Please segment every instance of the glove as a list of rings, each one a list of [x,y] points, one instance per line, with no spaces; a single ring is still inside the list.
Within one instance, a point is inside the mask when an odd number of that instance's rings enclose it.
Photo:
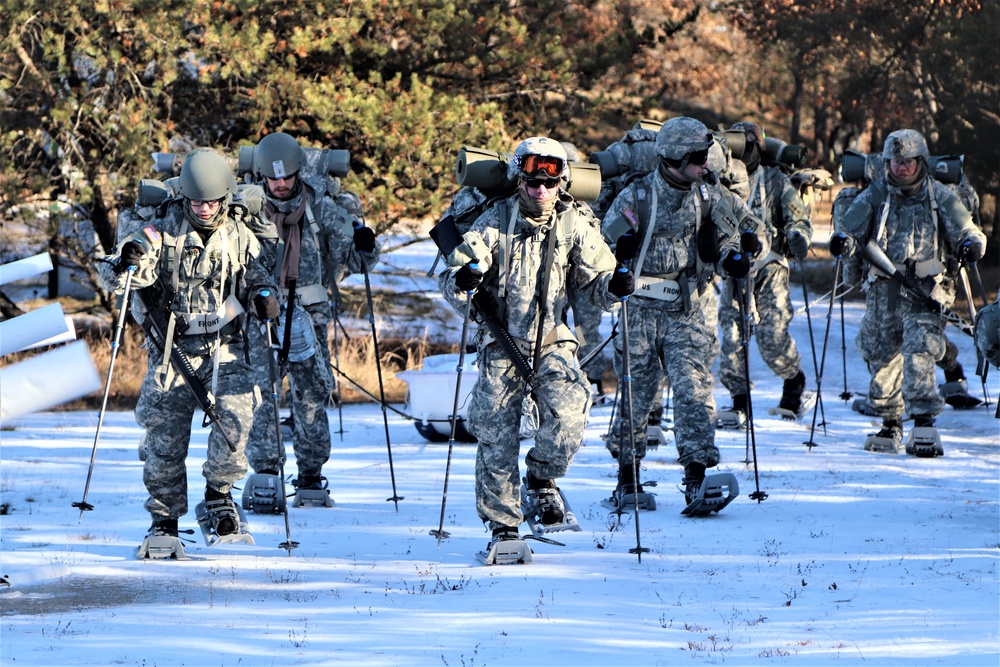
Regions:
[[[626,297],[633,293],[635,289],[635,279],[632,271],[624,267],[619,267],[614,273],[607,287],[610,293],[620,298]]]
[[[852,238],[842,232],[837,232],[831,236],[829,244],[830,253],[836,257],[842,257],[850,253],[853,243]]]
[[[615,254],[617,261],[622,264],[626,264],[634,259],[639,247],[638,237],[634,231],[629,231],[618,238],[616,243]]]
[[[122,248],[119,262],[116,268],[116,272],[120,274],[128,269],[128,267],[138,267],[140,259],[145,253],[145,249],[141,243],[135,240],[126,243]]]
[[[460,289],[467,292],[473,291],[482,283],[483,279],[484,273],[478,269],[478,263],[470,262],[459,269],[456,273],[454,278],[456,286]]]
[[[796,259],[803,259],[807,254],[810,246],[810,242],[801,232],[796,230],[791,232],[787,237],[789,251]]]
[[[259,319],[266,321],[274,321],[278,316],[280,311],[278,302],[275,296],[268,291],[263,291],[254,297],[254,305]]]
[[[742,231],[740,237],[740,246],[744,253],[746,253],[752,257],[756,256],[762,248],[762,245],[757,235],[749,231]]]
[[[749,273],[751,265],[750,257],[747,253],[735,252],[730,252],[722,261],[722,268],[726,271],[729,276],[738,279],[744,278]]]
[[[979,261],[983,256],[983,248],[979,243],[969,238],[960,245],[958,252],[959,260],[965,263],[974,263]]]
[[[354,229],[353,239],[355,248],[358,252],[367,253],[372,253],[375,249],[376,236],[373,230],[365,226],[357,225]]]

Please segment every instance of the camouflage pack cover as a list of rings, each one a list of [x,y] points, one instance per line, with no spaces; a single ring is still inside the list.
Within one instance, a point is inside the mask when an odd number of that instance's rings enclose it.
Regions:
[[[656,169],[659,163],[659,156],[656,146],[657,132],[649,129],[639,128],[628,131],[620,141],[614,143],[608,147],[607,151],[613,154],[617,162],[622,168],[622,173],[634,172],[647,173]]]

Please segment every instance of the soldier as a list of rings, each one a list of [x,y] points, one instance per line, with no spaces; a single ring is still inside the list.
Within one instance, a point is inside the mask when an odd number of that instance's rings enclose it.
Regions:
[[[564,504],[554,481],[566,475],[582,440],[590,394],[584,373],[575,364],[577,344],[571,329],[561,322],[568,286],[607,311],[632,288],[630,272],[616,273],[613,255],[590,221],[593,213],[562,190],[568,170],[566,152],[559,143],[547,137],[532,137],[519,144],[508,167],[508,178],[518,184],[515,194],[489,208],[463,237],[463,242],[448,259],[453,268],[439,276],[442,294],[464,314],[466,294],[478,287],[477,300],[483,299],[524,356],[532,360],[536,382],[534,394],[539,404],[540,421],[534,445],[525,457],[527,502],[537,508],[537,520],[548,527],[564,523]],[[526,380],[485,327],[478,328],[477,337],[479,378],[473,389],[468,412],[470,429],[479,441],[476,466],[477,512],[492,531],[491,553],[500,542],[517,540],[522,519],[519,481],[519,426]]]
[[[331,437],[326,406],[334,387],[328,341],[328,327],[335,315],[330,302],[338,303],[337,283],[351,273],[362,272],[362,256],[369,269],[378,262],[380,249],[374,231],[365,226],[360,202],[354,194],[341,191],[334,196],[326,188],[326,173],[317,184],[307,181],[307,157],[295,138],[279,131],[263,138],[253,152],[253,173],[265,190],[264,217],[276,227],[276,237],[264,242],[268,268],[272,270],[286,305],[282,323],[277,327],[279,336],[284,336],[284,318],[291,316],[291,331],[286,368],[291,390],[295,455],[299,474],[293,483],[300,491],[323,491],[327,486],[321,470],[331,454]],[[258,411],[247,447],[248,461],[257,475],[276,475],[279,465],[273,409]],[[266,356],[256,362],[261,386],[271,386]],[[268,485],[267,479],[254,480],[254,484]]]
[[[851,256],[857,247],[873,242],[903,274],[919,282],[924,292],[947,307],[954,301],[956,287],[946,271],[946,242],[962,261],[976,261],[982,257],[987,240],[958,198],[944,185],[935,180],[928,171],[929,152],[924,137],[913,129],[894,130],[886,139],[882,154],[886,174],[859,194],[843,217],[841,231],[831,236],[830,249],[835,256]],[[865,449],[896,452],[902,442],[902,408],[914,417],[914,428],[933,428],[936,415],[943,409],[944,400],[935,390],[935,363],[945,354],[944,318],[922,301],[909,298],[896,281],[872,267],[865,282],[866,310],[856,342],[871,374],[867,405],[884,420],[880,431],[866,440]]]
[[[104,259],[99,269],[107,289],[122,293],[126,268],[137,267],[131,284],[146,293],[152,306],[169,322],[163,350],[147,341],[147,370],[135,411],[137,423],[146,430],[147,450],[143,476],[149,497],[144,506],[154,519],[148,535],[177,537],[178,519],[188,511],[186,459],[190,439],[192,418],[196,405],[182,375],[168,357],[173,346],[186,355],[200,384],[211,390],[218,419],[212,426],[203,473],[206,479],[205,504],[210,531],[221,537],[241,532],[239,514],[230,494],[231,486],[246,474],[245,445],[261,396],[254,382],[242,325],[252,301],[260,319],[275,317],[279,308],[273,293],[265,296],[260,292],[274,289],[272,280],[257,261],[260,250],[257,240],[239,218],[244,210],[231,204],[238,187],[228,162],[215,152],[201,151],[188,155],[179,178],[180,198],[168,200],[151,223],[124,237],[115,254]],[[139,319],[150,317],[150,313],[136,313]]]
[[[677,446],[684,469],[685,500],[690,506],[701,488],[706,469],[718,465],[720,453],[715,445],[715,408],[711,367],[716,336],[705,308],[715,308],[711,300],[704,297],[720,263],[727,275],[741,279],[749,273],[752,251],[768,254],[770,241],[764,229],[742,200],[723,194],[719,187],[703,180],[713,136],[702,122],[684,116],[668,120],[657,132],[656,147],[661,162],[657,169],[625,188],[613,202],[603,222],[604,235],[611,240],[620,261],[634,261],[637,289],[628,312],[633,403],[641,409],[632,411],[634,423],[628,423],[627,409],[619,412],[612,427],[609,446],[619,462],[619,482],[612,500],[620,509],[630,500],[641,504],[642,488],[633,486],[628,428],[634,433],[636,459],[641,460],[645,453],[646,415],[643,406],[649,406],[665,372],[674,391],[674,426]],[[616,340],[616,372],[623,378],[621,337]]]
[[[746,147],[741,159],[746,167],[749,181],[749,195],[747,200],[753,213],[766,224],[773,238],[771,252],[761,255],[753,264],[751,272],[752,297],[757,317],[755,331],[758,349],[763,360],[773,372],[784,379],[783,393],[777,409],[785,416],[796,417],[805,409],[802,400],[807,378],[801,368],[801,357],[789,329],[793,313],[789,289],[789,269],[786,257],[804,258],[810,247],[812,228],[805,206],[788,177],[776,166],[761,165],[761,155],[764,145],[763,133],[757,123],[741,122],[733,125],[732,129],[745,131]],[[730,281],[725,281],[719,307],[722,355],[719,370],[720,379],[732,396],[732,409],[720,413],[719,426],[740,429],[745,423],[750,385],[746,376],[739,330],[740,309]]]

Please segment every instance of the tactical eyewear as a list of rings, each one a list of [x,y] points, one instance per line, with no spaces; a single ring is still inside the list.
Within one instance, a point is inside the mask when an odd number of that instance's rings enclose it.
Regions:
[[[703,165],[707,163],[709,150],[705,149],[699,151],[688,153],[687,157],[688,159],[688,164],[695,165]]]
[[[558,178],[563,174],[565,163],[561,158],[550,156],[528,155],[523,158],[522,171],[529,177],[539,177],[544,174],[552,178]]]
[[[903,168],[912,169],[916,167],[917,163],[917,158],[912,157],[908,158],[898,157],[894,157],[891,161],[892,166],[898,168]]]
[[[524,181],[526,185],[532,188],[538,188],[543,186],[549,189],[552,189],[559,186],[559,179],[533,178],[525,178]]]

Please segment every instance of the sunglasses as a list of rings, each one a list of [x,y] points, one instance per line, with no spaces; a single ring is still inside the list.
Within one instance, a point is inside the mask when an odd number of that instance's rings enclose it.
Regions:
[[[540,177],[544,174],[551,178],[559,178],[563,173],[565,165],[564,161],[560,158],[551,156],[528,155],[523,158],[522,166],[522,170],[528,177]]]
[[[559,179],[535,178],[527,177],[529,178],[524,178],[524,182],[528,187],[535,188],[545,187],[551,190],[559,186]]]
[[[705,149],[699,151],[688,153],[687,157],[688,159],[688,164],[695,165],[703,165],[707,163],[709,150]]]

